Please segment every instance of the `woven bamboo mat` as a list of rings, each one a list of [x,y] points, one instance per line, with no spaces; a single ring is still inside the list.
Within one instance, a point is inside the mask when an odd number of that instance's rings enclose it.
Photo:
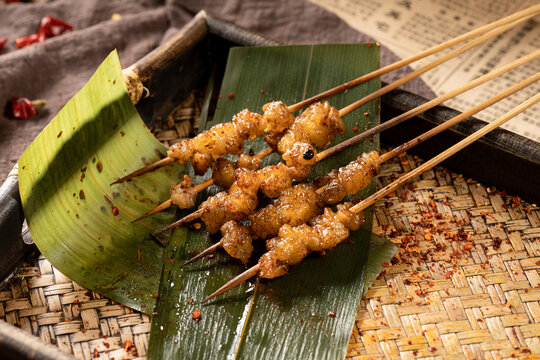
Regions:
[[[540,245],[540,209],[442,168],[438,168],[425,174],[408,186],[375,205],[374,230],[400,246],[399,252],[371,287],[360,304],[347,355],[347,359],[441,358],[493,359],[510,358],[540,358]],[[145,358],[150,328],[150,317],[113,302],[81,287],[60,273],[40,255],[21,268],[11,280],[8,288],[0,289],[0,318],[35,335],[44,342],[56,344],[62,350],[73,353],[77,359],[122,359]],[[165,120],[152,128],[156,136],[167,144],[188,136],[198,127],[198,101],[193,95]],[[409,154],[382,165],[377,185],[381,187],[394,180],[398,175],[415,167],[420,160]]]
[[[391,197],[378,202],[375,207],[374,232],[399,245],[399,251],[368,291],[359,308],[347,355],[348,359],[404,359],[427,358],[461,359],[540,358],[540,208],[532,205],[439,167],[424,174],[413,183],[398,191]],[[378,186],[385,186],[399,174],[414,168],[420,160],[408,154],[383,166],[378,181]]]

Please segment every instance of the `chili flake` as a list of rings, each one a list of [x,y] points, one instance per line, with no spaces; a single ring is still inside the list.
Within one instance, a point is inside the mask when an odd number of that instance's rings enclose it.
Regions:
[[[196,309],[195,309],[192,314],[192,319],[197,320],[201,317],[201,313],[200,310]]]
[[[125,340],[123,343],[123,348],[126,352],[130,352],[134,344],[133,343],[131,340]]]
[[[234,94],[235,93],[231,92],[226,96],[230,99],[234,98]]]
[[[334,318],[335,316],[335,312],[334,311],[330,311],[328,314],[329,317]]]

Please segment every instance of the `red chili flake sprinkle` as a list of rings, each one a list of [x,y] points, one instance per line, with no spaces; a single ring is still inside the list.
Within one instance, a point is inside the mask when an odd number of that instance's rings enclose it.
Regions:
[[[356,128],[355,126],[352,130],[353,132],[357,132],[358,130],[357,126]]]
[[[106,348],[110,348],[110,344],[107,342],[103,342],[103,344]]]
[[[329,317],[334,318],[335,316],[335,312],[334,311],[330,311],[328,314]]]
[[[414,356],[417,356],[418,355],[418,351],[416,350],[414,350],[413,353]]]
[[[159,294],[156,294],[151,296],[154,298],[157,299],[159,298]]]
[[[192,314],[192,319],[197,320],[201,317],[201,313],[200,310],[196,309],[195,309]]]
[[[429,346],[428,351],[433,352],[434,352],[438,349],[435,347],[430,347]]]
[[[382,265],[384,267],[388,267],[392,265],[388,262],[383,262]]]
[[[367,46],[370,47],[372,46],[372,42],[367,42]]]
[[[113,215],[116,216],[119,214],[119,209],[116,207],[115,206],[112,210]]]
[[[133,342],[130,340],[125,340],[123,343],[123,349],[127,352],[128,352],[132,349],[133,345]]]
[[[262,90],[261,88],[260,93],[263,94],[264,92],[263,88]]]
[[[5,37],[0,37],[0,50],[1,52],[3,48],[8,39]]]
[[[363,116],[364,115],[365,116],[369,116],[369,112],[364,112]]]
[[[408,345],[412,345],[412,341],[410,339],[408,342]]]
[[[141,258],[141,253],[140,249],[137,249],[137,261],[140,262]]]
[[[234,98],[234,94],[235,93],[231,92],[226,96],[230,99]]]
[[[99,352],[96,347],[95,349],[94,347],[93,355],[92,353],[93,358],[95,358],[99,357]]]
[[[20,328],[22,327],[22,325],[20,321],[17,321],[15,325]]]

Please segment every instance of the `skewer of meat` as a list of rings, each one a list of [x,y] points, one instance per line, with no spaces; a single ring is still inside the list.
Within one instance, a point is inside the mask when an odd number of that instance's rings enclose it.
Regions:
[[[174,145],[169,149],[167,157],[114,181],[113,184],[123,182],[173,162],[183,163],[189,160],[196,154],[207,155],[218,158],[226,154],[241,154],[243,140],[252,139],[261,135],[265,132],[272,134],[280,133],[290,125],[291,117],[287,115],[312,103],[344,91],[360,84],[418,60],[478,36],[478,38],[468,43],[397,81],[367,96],[351,106],[359,107],[358,103],[364,104],[394,89],[408,81],[462,53],[478,45],[520,23],[526,21],[540,12],[540,5],[536,5],[457,37],[444,43],[431,48],[407,59],[402,60],[373,72],[360,77],[297,104],[287,107],[281,102],[270,103],[275,105],[279,112],[286,109],[285,116],[272,120],[270,114],[261,115],[245,110],[236,115],[232,123],[219,124],[195,137]]]
[[[272,204],[265,207],[248,216],[252,226],[247,227],[231,220],[221,226],[222,240],[203,251],[188,261],[184,265],[188,264],[209,254],[223,247],[230,255],[241,260],[246,265],[253,248],[251,244],[254,237],[265,239],[275,236],[282,225],[296,226],[307,222],[321,211],[323,206],[339,203],[348,195],[356,194],[370,183],[373,177],[377,175],[381,164],[405,152],[419,144],[466,119],[484,109],[530,85],[540,79],[540,75],[536,75],[521,82],[493,97],[409,141],[380,156],[376,151],[361,155],[355,160],[343,167],[333,170],[327,175],[315,179],[313,184],[300,184],[291,188]]]
[[[205,302],[223,293],[256,275],[261,278],[273,278],[285,275],[291,265],[299,264],[308,253],[315,251],[330,250],[348,237],[350,232],[356,230],[362,220],[361,212],[383,197],[394,191],[398,188],[441,162],[540,101],[540,93],[530,98],[504,115],[461,141],[398,179],[354,206],[345,204],[339,208],[337,213],[326,207],[323,214],[313,219],[310,226],[305,224],[294,227],[285,224],[280,230],[278,237],[270,240],[267,244],[269,251],[262,256],[257,264],[243,273],[228,282],[201,302]]]
[[[255,172],[238,170],[235,185],[229,193],[221,192],[203,202],[197,211],[179,220],[159,231],[158,234],[200,217],[206,225],[207,230],[211,233],[217,232],[223,224],[231,220],[239,221],[254,211],[257,205],[257,191],[260,187],[269,197],[277,197],[291,185],[295,171],[282,164],[277,164]],[[360,176],[372,176],[367,180],[366,186],[376,174],[368,169],[377,169],[379,164],[448,128],[522,89],[538,80],[538,76],[532,76],[446,122],[389,152],[379,159],[378,154],[371,156],[369,161],[362,157],[343,168],[332,172],[326,179],[325,187],[319,190],[326,203],[333,203],[341,201],[348,194],[353,194],[361,190],[354,184],[360,180],[350,181]],[[345,142],[318,154],[326,156],[335,153],[335,147],[340,151],[354,143],[353,138]],[[310,168],[321,158],[317,156],[311,161],[304,161],[302,169]],[[301,177],[305,177],[309,171],[302,170]],[[418,109],[413,109],[408,113],[417,113]],[[436,99],[423,105],[438,102]],[[537,50],[536,56],[540,55]]]
[[[259,167],[261,159],[273,152],[270,147],[252,156],[243,153],[235,165],[228,160],[221,158],[212,163],[213,177],[198,185],[194,185],[190,177],[185,175],[182,182],[171,187],[171,198],[156,207],[133,221],[137,221],[152,215],[168,208],[172,205],[176,205],[182,208],[189,208],[194,205],[197,194],[211,185],[215,183],[224,188],[229,187],[234,181],[234,173],[237,168],[241,167],[253,170]],[[352,138],[339,145],[327,150],[324,156],[332,156],[339,149],[354,145],[373,135],[398,124],[418,114],[442,103],[447,100],[465,92],[528,62],[540,57],[540,49],[533,52],[476,79],[458,88],[394,118]]]
[[[312,144],[319,148],[325,148],[334,138],[338,134],[342,134],[345,130],[345,126],[336,109],[331,107],[327,101],[313,103],[304,111],[302,115],[298,116],[287,130],[273,136],[267,140],[272,146],[252,156],[247,154],[241,154],[236,164],[222,157],[214,161],[210,156],[210,162],[212,169],[212,178],[195,187],[190,177],[186,175],[181,183],[171,186],[171,198],[133,221],[137,221],[174,205],[184,209],[193,207],[197,196],[198,192],[215,183],[224,189],[228,188],[235,182],[235,171],[240,168],[252,171],[259,169],[263,158],[275,151],[286,159],[287,165],[292,166],[299,161],[293,158],[299,156],[310,158],[315,155],[315,149],[310,146],[303,146],[304,153],[299,154],[296,148],[297,143]],[[202,175],[206,172],[208,164],[200,165],[193,163],[195,174]]]

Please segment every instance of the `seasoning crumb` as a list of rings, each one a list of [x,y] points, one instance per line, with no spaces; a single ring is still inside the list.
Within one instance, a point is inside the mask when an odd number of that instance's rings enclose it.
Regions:
[[[60,138],[63,132],[64,131],[60,131],[57,136],[57,138]]]
[[[200,310],[196,309],[195,309],[192,314],[192,319],[197,320],[201,317],[201,313]]]
[[[335,316],[335,312],[334,311],[330,311],[328,314],[328,315],[330,318],[334,318]]]
[[[115,206],[112,210],[113,215],[116,216],[119,214],[119,209],[116,207]]]
[[[226,96],[230,99],[234,98],[234,94],[235,93],[231,92]]]
[[[369,116],[369,112],[364,112],[363,116],[364,115],[365,116]]]

